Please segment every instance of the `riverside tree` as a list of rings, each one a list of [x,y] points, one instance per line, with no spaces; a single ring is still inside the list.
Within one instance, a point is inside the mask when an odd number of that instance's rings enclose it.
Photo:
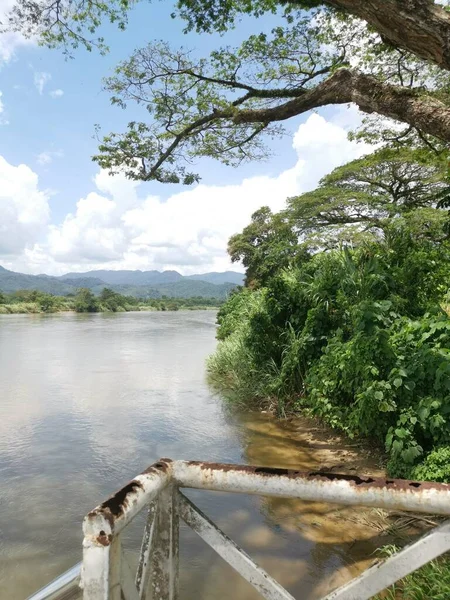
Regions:
[[[228,252],[233,263],[241,262],[246,269],[245,286],[250,287],[257,287],[266,283],[268,279],[283,267],[287,267],[294,260],[306,259],[307,253],[298,243],[298,236],[290,222],[283,213],[273,214],[269,207],[262,207],[252,215],[251,222],[242,232],[231,237],[228,243]]]
[[[231,165],[268,156],[265,138],[282,133],[281,124],[293,117],[326,105],[354,103],[364,112],[377,114],[407,125],[395,127],[399,138],[411,130],[419,144],[438,142],[445,150],[450,138],[449,74],[450,66],[450,16],[447,3],[430,0],[322,0],[301,0],[284,2],[273,0],[178,0],[174,16],[185,19],[187,30],[226,32],[244,13],[256,17],[268,12],[285,18],[285,24],[275,27],[270,35],[255,33],[238,48],[223,47],[200,59],[183,49],[172,49],[165,43],[151,43],[118,66],[115,75],[106,81],[106,89],[112,93],[112,102],[124,108],[131,100],[143,105],[150,114],[147,121],[129,123],[127,131],[104,136],[95,160],[111,172],[123,171],[133,179],[191,184],[200,178],[189,166],[192,161],[203,156],[213,157]],[[128,0],[115,0],[99,3],[88,0],[17,0],[5,26],[29,35],[38,35],[43,43],[52,46],[63,44],[66,50],[81,43],[90,48],[96,43],[104,51],[106,42],[93,36],[105,17],[125,29],[127,12],[131,4]]]
[[[309,246],[324,247],[336,246],[339,242],[354,243],[367,239],[367,235],[383,237],[391,229],[391,218],[410,215],[416,209],[431,209],[420,213],[427,224],[430,235],[433,230],[436,242],[445,239],[446,233],[442,227],[447,213],[438,208],[449,205],[450,189],[446,176],[447,164],[429,150],[402,147],[385,148],[337,168],[322,179],[318,187],[313,191],[288,199],[288,207],[284,214],[299,235],[309,240]],[[439,235],[433,228],[428,219],[439,221]]]

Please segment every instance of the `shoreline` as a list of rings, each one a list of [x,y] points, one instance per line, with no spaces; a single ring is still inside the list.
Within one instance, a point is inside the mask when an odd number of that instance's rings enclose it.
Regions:
[[[206,310],[211,311],[215,311],[219,310],[219,307],[206,306],[190,307],[181,307],[175,310],[166,308],[165,310],[158,309],[153,307],[148,307],[144,305],[130,310],[120,310],[116,311],[106,310],[102,310],[90,312],[78,312],[72,309],[63,308],[59,310],[43,311],[39,307],[28,304],[16,308],[14,305],[0,305],[0,316],[6,315],[31,314],[49,315],[54,314],[112,314],[142,312],[188,312]]]

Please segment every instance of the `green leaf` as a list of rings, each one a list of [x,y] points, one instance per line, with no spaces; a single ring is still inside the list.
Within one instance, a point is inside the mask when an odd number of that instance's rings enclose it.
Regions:
[[[393,434],[392,432],[387,434],[385,442],[386,451],[389,451],[391,448],[393,440]]]
[[[392,445],[392,451],[395,453],[393,454],[398,454],[403,448],[403,442],[400,440],[394,440],[393,444]]]
[[[395,435],[399,438],[403,438],[407,437],[409,432],[405,429],[403,428],[399,428],[395,430]]]

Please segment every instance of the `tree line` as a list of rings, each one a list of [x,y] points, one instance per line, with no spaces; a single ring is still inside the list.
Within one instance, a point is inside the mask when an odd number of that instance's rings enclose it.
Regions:
[[[89,288],[80,288],[76,294],[70,294],[66,296],[58,296],[35,290],[19,290],[9,294],[0,292],[0,314],[19,313],[30,313],[37,312],[48,313],[66,311],[73,311],[81,313],[137,311],[144,310],[169,311],[176,311],[182,309],[191,309],[218,308],[224,302],[215,298],[194,297],[186,298],[173,298],[165,296],[158,298],[139,298],[120,294],[109,288],[104,288],[97,297]]]

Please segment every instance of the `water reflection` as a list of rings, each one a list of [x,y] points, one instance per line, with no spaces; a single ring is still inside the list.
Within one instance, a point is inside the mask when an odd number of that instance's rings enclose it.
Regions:
[[[234,412],[226,409],[205,383],[204,360],[215,348],[213,312],[143,313],[108,315],[0,315],[0,598],[20,600],[80,559],[82,515],[137,473],[161,456],[309,469],[343,462],[347,470],[359,462],[352,450],[342,446],[339,454],[329,451],[340,444],[317,431],[311,432],[311,424],[300,421],[277,423],[265,415]],[[379,543],[377,530],[366,526],[358,511],[296,501],[192,491],[188,495],[253,557],[295,595],[311,599],[358,571]],[[181,597],[250,599],[259,597],[253,589],[210,551],[195,534],[183,526],[181,558]],[[126,537],[131,560],[135,561],[143,523],[139,518]]]

